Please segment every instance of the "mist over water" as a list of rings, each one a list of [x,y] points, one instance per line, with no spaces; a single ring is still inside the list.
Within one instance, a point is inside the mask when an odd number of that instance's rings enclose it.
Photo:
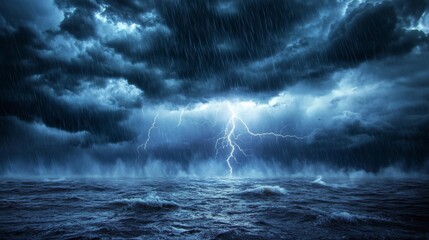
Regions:
[[[204,160],[198,161],[194,160],[184,164],[173,161],[152,160],[127,162],[118,160],[111,164],[101,163],[87,160],[77,165],[75,164],[65,165],[48,164],[41,162],[32,165],[12,164],[6,165],[1,173],[1,177],[5,178],[44,178],[48,177],[59,178],[65,177],[70,178],[82,177],[97,178],[170,178],[184,177],[189,178],[229,177],[229,170],[226,161],[221,159],[214,160]],[[320,176],[351,179],[356,178],[416,178],[429,176],[429,164],[411,167],[398,163],[378,169],[374,171],[349,167],[342,167],[329,165],[325,163],[293,161],[289,164],[280,163],[275,161],[257,160],[247,160],[249,161],[237,162],[232,163],[233,169],[233,175],[230,177],[239,178],[265,178],[288,177],[303,177],[316,178]]]

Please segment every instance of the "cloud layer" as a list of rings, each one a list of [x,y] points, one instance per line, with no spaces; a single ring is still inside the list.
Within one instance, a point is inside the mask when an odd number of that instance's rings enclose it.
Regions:
[[[239,140],[250,156],[237,156],[236,168],[254,161],[290,166],[297,162],[320,163],[335,167],[374,171],[399,162],[406,168],[421,168],[428,159],[429,129],[429,73],[427,61],[429,57],[429,2],[425,0],[407,1],[319,1],[241,0],[185,1],[168,0],[156,1],[74,0],[36,1],[21,0],[1,4],[0,13],[0,173],[26,171],[31,173],[36,166],[82,172],[93,164],[115,168],[119,160],[131,165],[152,161],[177,164],[186,169],[195,161],[224,161],[229,149],[224,149],[216,155],[214,144],[223,132],[231,114],[226,107],[229,103],[254,131],[272,131],[304,136],[304,140],[271,138],[258,139],[242,135]],[[139,148],[146,140],[155,115],[159,115],[146,150]],[[237,133],[246,129],[238,127]]]

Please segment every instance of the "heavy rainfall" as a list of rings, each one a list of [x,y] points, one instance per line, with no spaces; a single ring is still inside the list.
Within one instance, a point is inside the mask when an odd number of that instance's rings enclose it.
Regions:
[[[0,8],[0,239],[11,239],[109,239],[128,238],[161,239],[425,239],[429,236],[429,135],[429,0],[332,0],[328,1],[268,0],[201,0],[197,1],[161,0],[15,0],[1,2]]]

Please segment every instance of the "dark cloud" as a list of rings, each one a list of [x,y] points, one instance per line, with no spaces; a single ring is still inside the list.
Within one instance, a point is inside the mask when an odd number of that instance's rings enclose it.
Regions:
[[[78,8],[79,9],[84,9],[90,11],[95,11],[99,9],[99,6],[96,1],[90,0],[54,0],[55,4],[61,8],[68,9]]]
[[[63,16],[62,12],[55,7],[50,0],[36,3],[35,5],[34,1],[28,0],[19,0],[12,2],[6,2],[0,5],[0,19],[4,19],[5,23],[14,27],[30,25],[34,27],[38,28],[42,30],[46,30],[51,28],[55,28],[58,23],[62,21]]]
[[[305,20],[315,16],[323,4],[313,3],[305,3],[297,1],[207,1],[188,2],[162,1],[156,1],[154,6],[136,7],[132,8],[126,7],[123,13],[127,13],[126,21],[133,15],[136,22],[151,29],[149,33],[141,29],[135,34],[124,35],[107,41],[105,44],[133,62],[144,62],[152,66],[160,67],[166,71],[168,77],[181,79],[185,80],[186,87],[179,89],[183,92],[192,94],[192,90],[188,86],[197,85],[194,81],[204,81],[209,78],[220,79],[215,85],[221,91],[239,87],[241,82],[246,87],[254,88],[252,81],[242,82],[231,72],[234,68],[258,59],[270,56],[280,50],[284,44],[283,40],[294,27],[303,24]],[[130,9],[141,9],[142,18]],[[110,10],[114,16],[106,15],[114,19],[121,14]],[[254,80],[260,82],[265,82],[265,78]],[[278,85],[271,80],[271,85]]]
[[[412,1],[400,0],[394,2],[396,8],[403,21],[405,21],[405,23],[413,23],[423,15],[425,11],[427,11],[429,7],[429,2],[426,0],[420,0]]]
[[[198,72],[207,76],[214,72],[227,70],[231,64],[264,57],[276,52],[281,44],[280,38],[287,34],[291,27],[317,12],[317,7],[294,1],[241,1],[229,2],[231,13],[223,13],[220,5],[229,3],[196,1],[184,4],[172,1],[173,2],[158,2],[157,9],[168,27],[172,32],[174,41],[166,57],[176,58],[182,68],[178,70],[178,77],[194,77]]]
[[[359,7],[353,11],[331,31],[329,44],[326,50],[328,59],[334,61],[357,62],[361,62],[367,59],[372,59],[387,49],[389,44],[394,40],[394,32],[396,28],[397,18],[395,10],[392,4],[386,3],[374,6],[370,4]]]
[[[373,4],[362,5],[353,11],[331,31],[328,45],[325,50],[327,59],[336,62],[358,63],[380,57],[406,53],[427,39],[424,33],[419,31],[411,31],[405,30],[398,25],[398,15],[392,3],[387,2],[381,4],[371,5]]]
[[[73,106],[57,98],[58,96],[49,93],[43,90],[43,85],[49,82],[49,78],[58,66],[54,65],[51,61],[45,60],[38,55],[37,51],[50,48],[43,41],[42,36],[33,29],[26,27],[20,27],[12,32],[4,32],[0,36],[2,54],[1,75],[3,80],[1,81],[0,112],[0,116],[15,116],[23,120],[30,121],[42,121],[48,126],[72,132],[83,131],[87,131],[95,135],[91,142],[111,142],[126,141],[133,138],[133,134],[128,130],[120,126],[120,121],[126,119],[126,111],[123,110],[119,111],[103,110],[88,106],[83,107]],[[67,86],[65,83],[57,87],[62,88]],[[55,79],[50,83],[53,84],[59,79]]]
[[[34,91],[26,96],[22,94],[18,101],[8,100],[3,100],[0,112],[1,116],[16,116],[23,120],[30,121],[43,121],[47,126],[65,130],[70,132],[85,131],[92,133],[95,137],[94,142],[113,142],[111,143],[130,140],[133,138],[133,134],[125,128],[120,126],[120,122],[126,118],[126,112],[120,111],[112,111],[100,110],[88,107],[79,107],[77,108],[61,102],[52,97],[42,93]]]
[[[95,37],[96,31],[95,27],[94,18],[92,14],[94,12],[78,9],[77,8],[74,12],[69,15],[66,15],[64,20],[60,24],[61,29],[69,33],[78,39],[83,40],[91,37]]]
[[[427,55],[429,48],[427,18],[429,2],[425,0],[407,1],[370,1],[359,4],[355,2],[276,0],[151,1],[81,0],[32,1],[20,0],[0,5],[0,110],[1,154],[9,159],[28,158],[35,155],[56,161],[62,151],[72,157],[106,158],[111,162],[121,158],[137,159],[136,146],[145,139],[154,114],[141,113],[140,109],[169,109],[170,118],[190,102],[190,109],[196,110],[199,103],[208,104],[215,100],[242,99],[263,103],[289,95],[296,106],[284,105],[284,113],[258,124],[281,129],[284,122],[304,125],[300,131],[311,136],[310,140],[299,142],[277,139],[268,139],[257,143],[250,139],[251,152],[255,158],[287,162],[297,159],[319,160],[341,166],[374,169],[387,165],[391,159],[415,159],[411,162],[423,163],[427,157],[428,132]],[[193,124],[184,124],[182,131],[171,122],[159,124],[175,133],[173,137],[166,132],[154,134],[154,145],[139,156],[143,159],[157,159],[187,163],[191,160],[213,158],[213,141],[223,129],[221,124],[207,125],[206,113],[190,118]],[[26,154],[19,153],[20,145],[29,145],[38,139],[47,139],[30,147]],[[306,111],[298,107],[306,103]],[[355,91],[362,94],[354,97]]]
[[[140,14],[147,12],[153,9],[154,5],[156,1],[151,0],[147,1],[125,0],[101,0],[98,4],[104,4],[106,7],[105,11],[108,16],[116,20],[135,21],[143,23],[143,21],[139,17]]]
[[[426,48],[429,41],[427,34],[420,30],[412,29],[400,19],[414,19],[414,23],[421,17],[408,11],[397,10],[408,4],[400,2],[384,2],[374,4],[370,3],[363,3],[348,12],[343,18],[333,22],[330,26],[326,39],[321,38],[314,40],[297,37],[290,50],[295,51],[301,48],[300,54],[294,54],[288,55],[287,53],[263,60],[234,71],[225,77],[224,88],[229,89],[239,87],[255,92],[264,91],[276,91],[300,81],[310,81],[314,83],[319,83],[328,79],[330,74],[339,70],[357,66],[368,61],[384,59],[409,53],[417,47]]]

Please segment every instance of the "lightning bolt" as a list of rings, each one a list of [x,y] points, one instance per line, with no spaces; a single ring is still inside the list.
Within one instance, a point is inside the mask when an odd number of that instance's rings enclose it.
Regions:
[[[153,120],[152,124],[148,131],[146,141],[142,144],[137,147],[137,151],[139,155],[140,154],[140,150],[143,146],[144,151],[145,150],[147,149],[147,145],[149,142],[151,137],[151,133],[152,131],[155,127],[157,118],[158,118],[159,114],[159,111],[155,116]],[[182,118],[185,111],[189,107],[190,103],[185,106],[187,107],[182,108],[181,111],[179,118],[179,121],[177,127],[179,127],[180,126],[182,122]]]
[[[187,104],[186,107],[181,109],[181,112],[179,117],[179,121],[177,127],[179,127],[180,126],[182,122],[182,118],[185,111],[189,106],[189,104]]]
[[[145,151],[147,149],[147,145],[149,142],[151,137],[151,133],[152,131],[155,127],[157,118],[158,118],[159,114],[159,111],[155,116],[153,120],[152,124],[148,131],[147,136],[145,143],[142,144],[138,146],[137,151],[139,153],[140,153],[140,149],[143,147]]]
[[[233,169],[232,160],[237,161],[236,154],[238,152],[247,157],[251,156],[246,152],[248,150],[243,148],[240,144],[242,143],[240,136],[247,135],[253,137],[257,137],[261,139],[266,137],[283,138],[291,138],[300,140],[306,138],[295,135],[286,134],[282,134],[283,128],[279,133],[275,132],[256,132],[252,131],[248,125],[234,110],[234,109],[229,101],[227,104],[230,116],[226,125],[224,129],[221,133],[221,137],[216,139],[215,147],[216,153],[215,157],[217,158],[218,154],[221,149],[228,149],[228,154],[226,160],[229,170],[229,176],[232,177],[233,175]],[[150,141],[151,137],[152,130],[156,127],[157,119],[159,115],[159,111],[153,119],[153,121],[149,129],[148,129],[146,141],[142,144],[138,146],[137,151],[140,155],[140,148],[147,150],[147,146]],[[181,126],[184,112],[189,108],[189,103],[186,107],[182,108],[180,113],[178,122],[177,127]],[[238,124],[242,127],[238,129],[243,131],[236,134]]]
[[[230,149],[229,154],[226,159],[227,164],[229,168],[229,176],[232,177],[233,173],[233,168],[231,164],[231,160],[237,161],[235,154],[236,150],[240,151],[244,156],[249,156],[245,151],[238,143],[238,141],[241,135],[246,134],[255,137],[263,138],[264,137],[289,138],[298,139],[303,139],[306,137],[301,137],[294,135],[285,135],[280,133],[270,132],[266,132],[258,133],[251,131],[246,122],[236,114],[230,103],[228,103],[228,108],[231,114],[227,124],[223,132],[223,136],[217,139],[215,144],[216,154],[216,158],[220,149],[228,148]],[[239,123],[244,127],[246,131],[237,135],[235,133],[237,123]]]

